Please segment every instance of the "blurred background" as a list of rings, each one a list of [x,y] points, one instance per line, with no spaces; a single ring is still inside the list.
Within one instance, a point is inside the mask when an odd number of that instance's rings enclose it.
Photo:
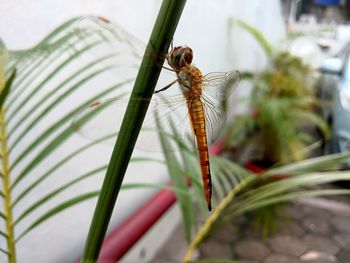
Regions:
[[[11,67],[17,67],[18,73],[5,107],[3,124],[8,135],[8,160],[11,171],[10,183],[12,200],[5,196],[0,208],[6,211],[8,202],[14,203],[13,214],[15,225],[17,262],[76,262],[81,256],[102,180],[111,154],[114,139],[87,147],[94,132],[103,137],[111,130],[101,133],[107,124],[117,131],[115,119],[120,122],[126,99],[119,99],[109,116],[75,129],[73,124],[91,109],[87,106],[95,102],[108,101],[124,92],[129,94],[142,56],[162,2],[158,0],[101,1],[91,0],[64,1],[0,1],[0,39],[4,76],[9,76]],[[204,73],[238,70],[242,77],[227,101],[227,125],[210,151],[214,155],[220,155],[222,159],[213,162],[214,189],[214,207],[247,176],[265,169],[286,165],[314,157],[345,154],[343,159],[332,159],[328,167],[344,173],[329,179],[329,174],[320,174],[327,186],[320,186],[347,193],[348,167],[346,156],[350,146],[350,73],[349,69],[350,29],[348,22],[350,15],[350,1],[344,0],[218,0],[193,0],[187,2],[173,40],[174,46],[187,45],[193,49],[193,63]],[[344,222],[350,218],[349,199],[342,198],[322,201],[318,199],[304,202],[287,204],[286,213],[291,213],[293,231],[276,229],[277,236],[266,245],[247,223],[252,217],[239,217],[238,223],[229,219],[238,228],[227,237],[221,232],[215,236],[220,242],[212,242],[195,253],[196,258],[214,257],[261,262],[350,262],[349,227],[339,228],[339,222],[331,222],[331,218],[344,217]],[[191,191],[194,210],[190,214],[197,227],[187,228],[186,242],[182,222],[186,219],[184,202],[164,205],[170,207],[156,217],[137,242],[116,258],[101,260],[103,262],[179,262],[186,251],[189,232],[192,236],[209,215],[196,203],[205,201],[199,190],[199,202]],[[153,150],[153,137],[146,137],[149,143],[137,148],[125,178],[126,189],[120,192],[109,228],[109,234],[124,228],[145,205],[152,206],[151,198],[170,181],[177,186],[169,172],[169,159],[164,160],[162,150]],[[323,172],[325,163],[303,164],[307,173]],[[156,88],[160,89],[175,78],[170,74],[163,74]],[[72,181],[96,169],[95,176],[87,176],[78,183]],[[220,166],[230,170],[225,180],[220,177]],[[100,68],[84,70],[94,59]],[[297,244],[293,247],[276,248],[277,244]],[[0,262],[7,262],[8,255],[3,252]],[[221,197],[215,186],[224,185]],[[276,221],[289,221],[279,217],[283,212],[277,212]],[[181,164],[182,178],[189,173]],[[0,243],[2,249],[6,249],[7,243],[5,238]],[[8,185],[3,182],[2,191],[7,192]],[[73,152],[87,146],[82,154]],[[336,247],[332,251],[327,250],[329,243]],[[2,230],[8,227],[5,220],[1,224]],[[295,168],[295,173],[301,175],[301,168]],[[69,200],[76,200],[75,205],[68,205]],[[293,170],[285,169],[284,173],[293,174]],[[199,173],[192,182],[200,181]],[[131,236],[133,232],[127,232],[123,238]],[[116,87],[103,94],[111,85]],[[72,197],[82,197],[79,202]],[[54,126],[61,119],[63,124]],[[235,164],[226,164],[226,159]],[[30,188],[30,193],[22,197]],[[313,247],[309,243],[321,245]],[[298,191],[294,188],[285,191]]]

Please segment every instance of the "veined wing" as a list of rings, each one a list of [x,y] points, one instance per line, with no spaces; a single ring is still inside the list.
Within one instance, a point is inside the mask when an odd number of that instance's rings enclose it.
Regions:
[[[134,53],[133,41],[129,41],[129,35],[121,29],[115,29],[113,36],[105,27],[99,27],[87,19],[79,17],[71,19],[56,29],[32,49],[21,51],[9,51],[9,68],[16,67],[18,73],[10,96],[5,105],[11,105],[7,111],[9,121],[9,129],[14,147],[19,146],[20,138],[24,138],[26,133],[39,122],[45,121],[44,117],[64,104],[63,111],[72,113],[78,111],[81,105],[105,97],[114,97],[123,89],[130,90],[131,80],[135,78],[140,60]]]
[[[204,76],[203,81],[203,92],[202,101],[204,106],[207,126],[207,135],[209,144],[215,141],[225,121],[225,101],[228,95],[238,81],[240,74],[236,71],[224,73],[210,73]],[[86,110],[81,112],[75,119],[72,126],[82,135],[90,139],[96,139],[118,131],[122,117],[118,115],[120,111],[124,115],[127,103],[125,99],[118,98],[94,102]],[[152,112],[157,111],[165,131],[170,131],[169,119],[175,126],[180,128],[181,134],[184,140],[189,137],[193,138],[192,129],[189,120],[188,111],[186,101],[179,92],[178,88],[174,87],[164,92],[164,98],[160,94],[154,95],[150,106],[150,110],[146,118],[144,130],[154,130],[155,124]],[[117,26],[104,18],[91,16],[87,16],[80,19],[78,28],[84,28],[84,31],[77,31],[77,34],[84,35],[85,30],[93,30],[100,34],[102,39],[116,39],[122,42],[130,43],[130,46],[137,47],[132,49],[134,56],[140,58],[143,51],[141,42],[125,32]],[[81,123],[82,117],[87,114],[98,115],[85,123]],[[164,81],[165,77],[160,77],[159,87],[164,86],[168,83],[170,79]],[[159,147],[140,147],[148,150],[158,148]],[[146,137],[145,141],[151,142],[153,140]],[[135,68],[139,67],[139,63],[135,63]],[[176,90],[175,95],[168,96],[170,93],[174,94],[174,90]],[[117,41],[112,41],[111,44],[119,42]],[[142,141],[142,132],[139,141]],[[161,74],[164,76],[164,69]],[[194,138],[189,141],[194,141]],[[176,77],[174,75],[172,80]]]
[[[121,42],[131,47],[127,55],[131,55],[139,60],[133,65],[138,69],[140,65],[141,59],[145,56],[150,56],[160,62],[160,66],[162,66],[164,59],[165,61],[166,54],[160,55],[155,53],[150,50],[146,51],[146,45],[140,40],[126,31],[122,29],[122,27],[106,18],[99,16],[94,16],[90,15],[86,16],[82,16],[77,23],[77,26],[75,30],[77,34],[83,38],[86,33],[87,29],[91,34],[91,31],[100,35],[101,39],[109,43],[112,49],[114,47],[118,48]]]
[[[173,136],[173,127],[175,127],[180,135],[182,142],[190,147],[195,141],[190,121],[186,99],[182,95],[178,87],[173,87],[173,95],[167,96],[166,92],[154,95],[151,101],[137,144],[137,148],[142,150],[160,152],[162,148],[158,142],[158,137],[154,113],[157,112],[163,130],[168,136]],[[114,139],[119,130],[123,116],[127,106],[128,98],[121,96],[119,97],[102,101],[97,101],[92,104],[75,117],[72,126],[82,136],[91,140],[96,140],[110,136]],[[218,136],[225,122],[225,110],[223,105],[224,101],[237,83],[239,79],[239,72],[229,72],[227,73],[211,73],[206,76],[203,82],[203,92],[202,101],[205,111],[207,131],[207,139],[209,144],[213,143]],[[145,99],[140,98],[133,101],[136,103]]]
[[[77,35],[85,39],[85,35],[92,32],[110,44],[112,49],[115,44],[117,49],[121,42],[131,46],[125,55],[119,53],[117,57],[113,59],[124,71],[120,73],[115,71],[112,73],[114,78],[120,78],[125,76],[124,62],[130,69],[130,63],[133,63],[135,71],[128,71],[136,77],[136,71],[139,67],[141,59],[145,51],[145,47],[142,43],[113,23],[102,17],[89,16],[85,16],[78,21],[74,30]],[[121,121],[127,105],[128,99],[119,97],[95,101],[77,115],[74,120],[72,126],[77,132],[85,137],[93,140],[101,138],[110,134],[116,134],[120,127]],[[152,99],[149,112],[143,130],[154,130],[155,126],[155,121],[152,112],[156,109],[161,119],[163,126],[168,126],[169,130],[168,119],[184,119],[187,113],[185,101],[179,91],[174,93],[174,88],[170,93],[175,94],[167,101],[166,106],[163,99],[158,95]],[[158,86],[163,86],[176,79],[176,75],[163,70],[158,81]],[[154,151],[161,151],[155,147],[148,147],[147,143],[139,149],[157,149]],[[157,136],[152,135],[147,137],[145,141],[150,142]],[[126,57],[131,53],[134,59],[132,60]],[[147,132],[142,132],[139,141],[142,141],[143,135]],[[173,117],[181,112],[182,117]],[[145,54],[148,56],[153,56],[156,54]],[[124,89],[117,93],[127,91]],[[191,130],[189,124],[187,130]]]
[[[219,137],[223,127],[225,125],[226,121],[227,104],[229,103],[229,98],[232,93],[239,82],[240,78],[240,73],[237,71],[232,71],[228,72],[214,72],[204,75],[203,80],[203,91],[201,100],[203,104],[205,113],[206,125],[207,140],[209,145],[213,143]]]
[[[161,124],[162,130],[168,136],[173,136],[173,127],[181,127],[179,131],[182,142],[190,147],[193,136],[191,126],[189,122],[188,110],[185,98],[182,96],[173,96],[166,98],[161,95],[156,95],[150,100],[149,108],[137,141],[136,148],[149,152],[161,152],[162,148],[158,139],[159,135],[156,126],[155,112]],[[119,97],[106,100],[94,102],[88,107],[79,113],[74,119],[72,123],[72,128],[83,137],[92,140],[100,140],[105,137],[104,143],[113,144],[120,128],[126,108],[128,104],[128,98],[124,97]],[[140,103],[146,99],[138,98],[131,103]]]

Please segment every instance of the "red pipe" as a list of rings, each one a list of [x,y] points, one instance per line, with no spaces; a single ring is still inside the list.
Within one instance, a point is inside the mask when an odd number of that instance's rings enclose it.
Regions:
[[[250,162],[249,160],[246,164],[245,162],[245,167],[252,172],[258,174],[263,172],[264,170],[265,169],[255,163],[252,159]]]
[[[129,217],[106,237],[103,243],[98,262],[103,263],[114,263],[121,259],[126,253],[158,220],[175,202],[176,200],[175,194],[169,190],[161,190],[150,199],[132,215]]]

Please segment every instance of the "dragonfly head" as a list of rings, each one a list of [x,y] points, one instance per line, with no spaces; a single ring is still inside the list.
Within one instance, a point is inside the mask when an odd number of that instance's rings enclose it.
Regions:
[[[193,52],[191,48],[187,46],[180,46],[173,48],[170,52],[168,58],[168,62],[171,67],[175,70],[179,70],[180,68],[188,65],[191,64],[193,57]]]

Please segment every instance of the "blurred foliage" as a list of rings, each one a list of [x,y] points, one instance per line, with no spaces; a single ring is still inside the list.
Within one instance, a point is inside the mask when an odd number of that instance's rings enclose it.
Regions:
[[[205,221],[197,231],[189,246],[183,262],[191,262],[193,254],[203,241],[207,240],[214,232],[218,225],[224,224],[233,218],[248,212],[262,213],[266,215],[255,220],[255,222],[266,225],[265,222],[257,222],[260,220],[275,220],[275,210],[281,204],[304,197],[308,197],[332,195],[346,195],[350,194],[350,189],[327,189],[327,184],[339,180],[350,180],[350,171],[336,171],[337,167],[347,162],[350,156],[350,153],[342,153],[309,159],[291,164],[269,169],[258,175],[247,172],[245,177],[241,180],[233,185],[230,191],[218,202],[214,211],[207,217]],[[281,180],[274,180],[275,175],[287,174],[289,176]],[[264,228],[265,234],[271,233],[270,225],[267,225],[268,229]],[[260,183],[267,180],[271,182],[267,184]],[[318,186],[326,186],[320,189]]]
[[[198,227],[198,217],[201,215],[207,216],[208,212],[206,201],[205,201],[199,162],[196,147],[182,142],[183,138],[177,129],[173,127],[171,136],[163,131],[161,123],[156,123],[168,170],[172,184],[177,189],[182,191],[176,191],[177,200],[179,203],[182,215],[186,239],[189,243],[192,239],[192,234]],[[225,197],[230,190],[232,186],[238,183],[251,174],[249,171],[237,164],[219,156],[210,156],[210,164],[212,177],[213,195],[213,204],[214,209],[217,202]],[[178,151],[179,155],[176,154]]]
[[[314,81],[312,70],[302,62],[300,58],[295,57],[285,51],[280,51],[274,50],[262,33],[242,21],[236,23],[253,36],[265,52],[268,63],[266,68],[260,72],[256,73],[252,72],[242,72],[242,79],[251,82],[253,86],[249,100],[250,111],[248,114],[235,117],[228,126],[227,135],[228,140],[227,145],[228,148],[235,147],[241,155],[243,151],[253,150],[248,154],[250,159],[255,159],[260,160],[267,165],[271,165],[276,163],[284,164],[305,159],[308,155],[307,147],[313,143],[314,139],[305,128],[315,125],[321,130],[326,138],[329,136],[329,130],[326,123],[313,111],[319,103],[315,96]]]
[[[210,156],[210,160],[213,184],[213,212],[208,213],[201,183],[200,166],[197,153],[194,147],[183,143],[183,138],[175,127],[171,136],[162,132],[162,125],[158,122],[158,130],[165,156],[166,162],[172,183],[177,190],[176,194],[182,214],[186,238],[190,243],[183,262],[224,262],[230,262],[230,259],[192,259],[193,254],[200,246],[202,242],[210,238],[219,225],[229,227],[226,223],[239,215],[250,213],[255,215],[255,226],[262,227],[264,236],[270,234],[276,223],[276,214],[280,212],[280,205],[299,198],[308,197],[330,195],[350,194],[350,189],[327,189],[327,184],[339,180],[350,180],[350,171],[336,171],[350,158],[350,153],[335,154],[301,161],[265,170],[258,174],[253,173],[232,161],[220,156]],[[317,187],[325,185],[324,189]],[[191,236],[195,230],[195,237]]]
[[[0,235],[4,237],[0,243],[0,262],[17,262],[16,246],[25,237],[43,223],[69,208],[82,202],[97,197],[100,191],[98,184],[94,190],[81,186],[81,191],[71,192],[72,188],[82,185],[92,177],[101,176],[107,169],[108,160],[101,164],[91,165],[80,165],[77,173],[63,173],[61,169],[67,167],[87,154],[98,144],[116,136],[113,134],[98,138],[93,141],[84,141],[74,147],[72,140],[76,133],[76,128],[71,125],[74,117],[95,102],[110,97],[121,98],[134,80],[140,57],[135,52],[138,48],[126,32],[116,27],[111,28],[106,21],[97,17],[88,16],[73,18],[59,26],[33,47],[25,50],[8,50],[0,40],[0,160],[2,187],[0,191],[1,206],[0,219],[4,221],[0,228]],[[142,187],[168,188],[165,186],[137,183],[122,185],[126,189]],[[80,126],[93,119],[97,112],[90,111],[79,120]],[[150,158],[133,158],[130,162],[151,161],[160,161]],[[119,70],[125,71],[130,70],[129,74],[122,74],[118,79],[114,73]],[[50,185],[50,180],[55,180],[55,185]]]

